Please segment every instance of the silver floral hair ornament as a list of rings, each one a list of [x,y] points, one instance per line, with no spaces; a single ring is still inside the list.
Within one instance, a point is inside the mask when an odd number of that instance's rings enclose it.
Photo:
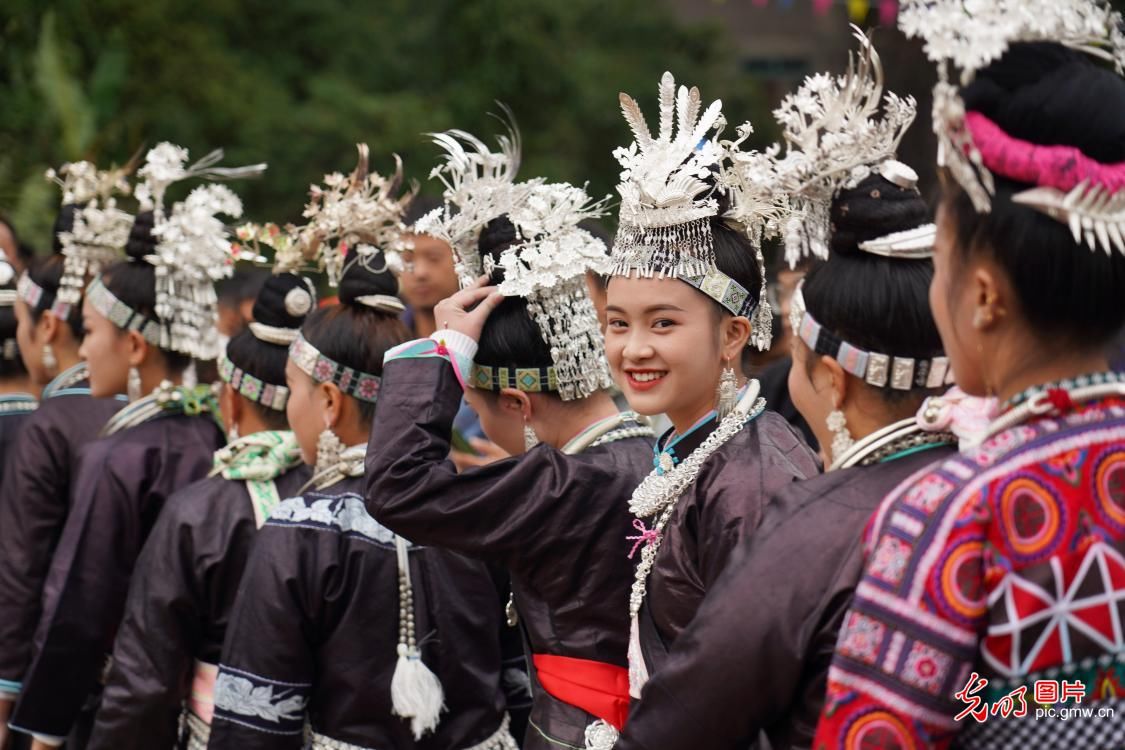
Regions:
[[[154,215],[152,234],[156,241],[154,253],[144,259],[155,267],[156,321],[145,320],[107,292],[99,282],[90,287],[99,291],[97,298],[105,301],[103,313],[131,317],[151,333],[155,322],[159,331],[159,346],[163,349],[178,352],[199,360],[213,360],[220,354],[219,341],[215,325],[217,300],[213,282],[232,274],[234,257],[226,226],[218,217],[224,215],[236,218],[242,214],[242,203],[229,188],[214,183],[195,187],[185,199],[166,210],[164,200],[167,188],[178,181],[198,177],[233,179],[259,175],[267,168],[264,164],[232,168],[216,166],[223,154],[217,150],[187,167],[188,150],[165,141],[150,150],[138,175],[141,180],[135,191],[142,210],[152,210]]]
[[[832,202],[841,190],[853,188],[872,174],[879,173],[902,188],[915,188],[917,177],[911,169],[894,160],[899,143],[916,116],[915,100],[884,91],[884,73],[878,54],[868,37],[853,25],[853,32],[860,45],[859,56],[850,56],[846,74],[837,77],[821,74],[808,77],[797,92],[786,97],[774,114],[782,128],[787,145],[785,156],[777,160],[773,178],[777,190],[785,195],[784,206],[777,220],[784,240],[786,261],[792,266],[804,255],[827,259],[832,230],[830,216]]]
[[[104,268],[121,258],[134,220],[132,215],[118,208],[116,202],[118,196],[128,196],[132,189],[126,177],[132,170],[132,166],[111,170],[99,170],[91,162],[83,161],[64,164],[56,170],[49,169],[45,176],[62,188],[62,205],[76,205],[72,229],[58,234],[64,257],[64,265],[56,300],[65,305],[73,305],[81,300],[87,276],[96,276]]]
[[[521,161],[521,138],[510,112],[505,107],[506,134],[495,136],[499,149],[494,152],[479,138],[462,130],[453,129],[442,133],[432,133],[429,138],[445,152],[442,161],[430,172],[430,178],[440,180],[444,187],[443,194],[444,205],[430,212],[415,223],[415,231],[435,237],[448,243],[453,250],[457,275],[463,288],[473,283],[484,271],[478,245],[481,230],[490,221],[506,213],[526,195],[530,185],[539,184],[542,180],[517,185],[515,179]]]
[[[1083,165],[1080,153],[1064,154],[1034,144],[1022,143],[988,127],[999,129],[979,113],[967,112],[956,84],[950,80],[950,66],[960,69],[960,87],[972,83],[977,72],[1002,57],[1013,44],[1028,42],[1054,42],[1112,63],[1119,75],[1125,72],[1125,35],[1120,14],[1103,2],[1091,0],[904,0],[899,15],[899,26],[907,36],[923,39],[926,54],[937,66],[939,79],[934,89],[933,126],[938,139],[938,161],[962,187],[979,213],[989,213],[995,190],[993,174],[1036,186],[1013,196],[1012,201],[1026,205],[1070,226],[1077,243],[1125,253],[1125,198],[1120,195],[1120,165]],[[1048,165],[1031,174],[1024,170],[1009,173],[1011,165],[1035,161]],[[1010,158],[1018,150],[1023,158]]]
[[[411,248],[404,222],[406,211],[417,192],[416,184],[404,189],[403,167],[400,157],[394,155],[395,171],[389,178],[369,169],[369,150],[366,144],[357,144],[358,157],[357,166],[348,177],[338,172],[324,176],[324,186],[310,186],[310,198],[303,215],[309,221],[304,226],[287,228],[288,237],[274,245],[277,252],[275,263],[278,271],[297,271],[304,263],[314,263],[319,270],[326,272],[331,286],[337,286],[346,268],[345,263],[349,249],[356,249],[355,261],[380,272],[384,269],[371,267],[385,264],[397,274],[403,270],[402,253]]]
[[[498,264],[504,271],[504,279],[498,289],[506,296],[519,296],[527,300],[529,313],[550,348],[553,364],[553,386],[563,400],[585,398],[613,383],[604,354],[604,340],[585,281],[587,271],[604,272],[608,259],[605,243],[577,225],[583,220],[604,216],[609,197],[593,201],[584,189],[564,183],[544,184],[529,184],[526,197],[506,213],[518,233],[516,242],[501,254]]]

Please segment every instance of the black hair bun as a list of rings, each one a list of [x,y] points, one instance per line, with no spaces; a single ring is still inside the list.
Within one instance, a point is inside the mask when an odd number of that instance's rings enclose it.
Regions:
[[[309,279],[292,273],[284,273],[277,275],[271,275],[264,283],[254,303],[252,314],[254,320],[265,325],[288,329],[299,329],[307,315],[316,308],[317,300],[315,287]]]
[[[154,254],[156,250],[156,239],[152,232],[154,225],[154,213],[150,211],[144,211],[137,214],[126,245],[125,250],[129,258],[136,260],[143,260],[146,256]]]
[[[338,297],[341,303],[349,305],[360,305],[391,313],[397,313],[403,309],[401,302],[396,303],[389,298],[397,298],[399,290],[399,282],[384,252],[377,249],[371,254],[360,255],[355,247],[350,247],[347,253],[343,272],[339,285]]]
[[[961,92],[967,109],[980,112],[996,123],[1007,135],[1041,145],[1065,145],[1077,148],[1086,156],[1103,163],[1114,163],[1125,160],[1125,84],[1119,76],[1094,61],[1089,55],[1052,43],[1024,43],[1012,45],[1002,58],[976,74],[974,81]]]
[[[478,250],[483,260],[487,258],[494,262],[498,262],[503,251],[509,248],[517,239],[517,229],[505,213],[491,220],[482,228],[478,242]],[[504,279],[503,270],[497,264],[490,275],[490,284],[501,284]]]
[[[853,188],[841,190],[833,201],[830,212],[832,226],[830,248],[830,253],[841,255],[856,255],[862,252],[858,247],[860,243],[894,233],[915,228],[930,221],[930,209],[916,187],[903,187],[890,181],[879,173],[873,173]]]
[[[55,254],[62,254],[63,248],[59,235],[64,232],[70,232],[74,229],[75,216],[80,206],[79,204],[64,204],[57,215],[52,230],[52,252]]]

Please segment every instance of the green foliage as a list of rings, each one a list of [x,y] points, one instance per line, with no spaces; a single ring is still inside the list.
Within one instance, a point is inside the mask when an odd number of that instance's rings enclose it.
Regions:
[[[488,115],[500,100],[512,107],[524,138],[524,175],[590,183],[592,194],[611,193],[618,171],[610,151],[629,140],[617,103],[618,91],[630,91],[651,112],[660,73],[671,69],[681,82],[698,84],[706,98],[723,97],[729,122],[766,118],[756,88],[741,76],[722,28],[682,25],[662,3],[651,0],[386,0],[359,2],[348,0],[6,0],[0,18],[0,99],[6,120],[0,128],[0,209],[12,212],[19,227],[42,249],[56,208],[56,193],[39,185],[43,169],[66,160],[91,157],[101,165],[125,163],[140,146],[168,140],[187,146],[196,157],[219,145],[227,150],[227,163],[269,162],[266,179],[238,185],[250,218],[283,222],[299,219],[308,185],[328,171],[351,169],[357,140],[371,144],[374,168],[390,168],[392,151],[403,157],[408,175],[423,182],[423,191],[436,195],[436,186],[424,184],[437,153],[422,133],[456,126],[488,137],[500,128]]]

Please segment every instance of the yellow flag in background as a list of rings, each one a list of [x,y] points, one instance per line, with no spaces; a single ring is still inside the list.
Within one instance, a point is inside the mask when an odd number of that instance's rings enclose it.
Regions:
[[[865,23],[870,9],[870,0],[847,0],[848,13],[852,21],[857,24]]]

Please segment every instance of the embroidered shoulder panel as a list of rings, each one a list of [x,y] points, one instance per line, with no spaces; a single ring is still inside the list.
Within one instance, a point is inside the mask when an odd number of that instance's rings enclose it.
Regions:
[[[261,731],[277,734],[298,734],[304,731],[305,711],[312,689],[311,683],[293,683],[274,680],[222,665],[214,686],[215,718],[234,722]]]

